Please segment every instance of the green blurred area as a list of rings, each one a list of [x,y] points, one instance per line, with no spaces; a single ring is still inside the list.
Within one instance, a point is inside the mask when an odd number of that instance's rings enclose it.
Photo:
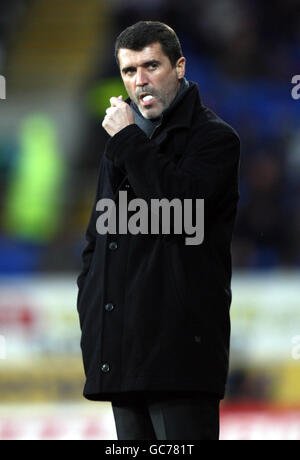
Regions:
[[[124,87],[122,80],[118,77],[103,79],[94,86],[87,91],[87,104],[91,113],[98,119],[103,119],[106,110],[110,105],[109,99],[113,96],[117,97],[121,95],[123,96],[123,100],[127,99],[128,95]]]
[[[17,238],[39,242],[47,242],[55,235],[61,218],[61,208],[64,201],[62,197],[64,191],[63,182],[66,173],[65,166],[65,160],[60,149],[57,137],[56,127],[52,120],[45,114],[31,114],[22,120],[19,137],[19,149],[14,168],[11,172],[8,183],[3,215],[4,219],[3,229],[11,235]]]

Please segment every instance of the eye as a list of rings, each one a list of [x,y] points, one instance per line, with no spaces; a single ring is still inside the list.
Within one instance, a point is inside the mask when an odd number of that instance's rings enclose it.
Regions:
[[[128,75],[130,76],[134,74],[135,70],[134,68],[128,68],[130,69],[126,69],[124,73],[126,74],[124,75]]]
[[[150,68],[150,70],[156,69],[158,67],[157,63],[152,63],[148,65],[148,68]]]

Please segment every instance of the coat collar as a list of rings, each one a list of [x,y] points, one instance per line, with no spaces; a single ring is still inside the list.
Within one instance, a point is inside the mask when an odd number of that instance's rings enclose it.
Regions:
[[[190,82],[190,85],[186,93],[180,103],[169,113],[166,116],[163,120],[161,126],[165,128],[168,131],[179,128],[190,128],[194,111],[197,106],[202,106],[198,86],[195,82]]]
[[[197,83],[189,82],[189,87],[183,97],[179,104],[172,110],[164,115],[160,125],[161,129],[157,127],[157,131],[159,131],[164,140],[166,136],[167,132],[180,128],[189,128],[191,124],[194,111],[197,105],[198,107],[203,108]],[[129,98],[124,102],[131,103],[131,99]]]
[[[173,130],[182,131],[184,134],[187,130],[191,126],[194,113],[197,108],[202,107],[199,91],[196,83],[190,82],[190,86],[187,91],[183,98],[177,106],[173,110],[166,114],[166,115],[162,122],[161,127],[162,128],[158,127],[155,135],[153,139],[159,146],[168,136]]]

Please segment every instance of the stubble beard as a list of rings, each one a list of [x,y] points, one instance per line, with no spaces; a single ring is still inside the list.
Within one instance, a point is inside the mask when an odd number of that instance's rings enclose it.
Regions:
[[[162,114],[171,104],[175,98],[178,92],[180,85],[174,85],[173,91],[165,93],[162,95],[155,92],[150,93],[155,97],[157,102],[159,102],[161,106],[161,110],[156,114],[151,115],[151,113],[146,113],[151,111],[152,107],[146,108],[140,108],[140,110],[144,118],[151,120],[153,120],[159,118]]]

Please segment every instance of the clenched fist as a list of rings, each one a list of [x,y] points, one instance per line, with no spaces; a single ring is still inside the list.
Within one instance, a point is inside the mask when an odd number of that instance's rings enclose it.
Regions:
[[[131,108],[127,103],[122,100],[122,96],[117,97],[119,98],[114,97],[110,98],[111,107],[106,110],[106,115],[102,123],[103,128],[105,129],[110,136],[113,136],[127,126],[134,123],[134,116],[133,112]]]

